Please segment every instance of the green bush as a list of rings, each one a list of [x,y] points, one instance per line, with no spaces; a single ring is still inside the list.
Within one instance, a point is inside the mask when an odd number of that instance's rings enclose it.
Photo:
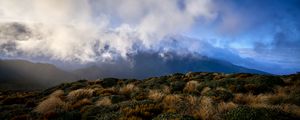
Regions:
[[[249,92],[250,92],[254,94],[255,95],[257,95],[263,93],[273,92],[273,89],[269,86],[265,84],[248,84],[244,85],[244,87],[248,93]]]
[[[47,118],[45,119],[52,120],[81,120],[81,115],[79,111],[62,111],[58,110],[56,111],[54,112],[56,113],[52,113],[52,115],[47,116]]]
[[[86,106],[80,111],[84,112],[82,114],[82,120],[115,120],[119,117],[120,113],[118,111],[118,107],[116,106],[100,106],[102,107],[98,106],[94,106],[90,105],[91,106]]]
[[[271,87],[272,87],[276,85],[284,85],[284,82],[280,77],[276,76],[259,75],[258,75],[256,75],[245,79],[246,82],[247,80],[247,83],[258,85],[267,85]]]
[[[33,110],[29,108],[28,108],[24,105],[19,104],[16,104],[12,105],[1,105],[0,108],[0,119],[3,120],[9,119],[16,116],[16,115],[20,115],[28,113]]]
[[[118,79],[114,78],[104,78],[101,82],[102,87],[107,88],[117,85],[118,81]]]
[[[282,111],[276,110],[276,109],[258,108],[253,108],[246,106],[240,106],[227,112],[224,116],[225,120],[295,120],[297,119],[293,117],[289,114]]]
[[[227,101],[232,100],[234,96],[233,95],[233,94],[227,91],[223,90],[218,90],[212,89],[214,90],[211,90],[205,93],[205,96],[208,96],[212,98],[213,100],[218,101]]]
[[[162,114],[161,114],[154,118],[153,120],[197,120],[191,116],[183,115],[175,113],[164,113]]]
[[[150,78],[145,80],[140,84],[138,86],[139,88],[150,89],[160,89],[164,86],[169,86],[170,84],[170,80],[168,80],[166,76],[161,76],[163,77]]]
[[[184,89],[186,82],[182,81],[174,81],[176,82],[172,82],[171,85],[171,90],[174,92],[182,91]]]
[[[113,104],[121,102],[126,100],[129,99],[125,97],[127,96],[121,95],[114,95],[110,96],[111,101]]]

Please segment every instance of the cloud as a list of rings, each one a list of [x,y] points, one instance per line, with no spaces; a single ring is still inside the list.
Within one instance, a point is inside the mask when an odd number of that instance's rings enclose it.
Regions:
[[[216,15],[214,12],[213,5],[211,0],[186,0],[179,2],[176,0],[119,0],[91,0],[87,1],[77,0],[21,0],[0,0],[0,46],[7,46],[0,48],[0,51],[6,56],[48,57],[54,60],[87,62],[112,60],[120,57],[125,58],[130,54],[134,54],[138,49],[148,50],[155,50],[161,47],[165,37],[183,32],[189,29],[199,19],[206,21],[213,19]]]

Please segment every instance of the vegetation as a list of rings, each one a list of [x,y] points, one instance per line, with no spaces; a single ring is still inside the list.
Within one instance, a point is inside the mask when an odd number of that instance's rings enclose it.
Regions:
[[[66,83],[41,91],[0,91],[0,120],[13,119],[52,119],[93,120],[93,119],[102,120],[125,120],[129,119],[138,120],[195,120],[199,119],[208,120],[255,120],[287,120],[300,119],[300,74],[287,75],[283,76],[262,75],[250,74],[230,74],[197,72],[199,73],[190,73],[184,74],[178,73],[166,76],[149,78],[144,80],[108,78],[97,80],[81,80],[70,83]]]

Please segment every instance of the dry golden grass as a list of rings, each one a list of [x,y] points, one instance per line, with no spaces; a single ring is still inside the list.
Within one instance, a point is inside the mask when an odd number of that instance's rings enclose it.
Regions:
[[[71,106],[72,109],[76,109],[86,105],[91,105],[92,103],[89,99],[85,98],[85,99],[80,100],[76,102],[76,103]]]
[[[295,115],[300,116],[300,107],[296,105],[285,104],[281,104],[283,105],[280,105],[280,109],[286,112],[293,113]]]
[[[257,104],[251,104],[251,107],[258,108],[263,108],[274,109],[278,109],[288,113],[291,113],[295,115],[300,116],[300,107],[296,105],[287,104],[275,105],[271,105],[259,103]]]
[[[244,94],[238,93],[240,94],[235,94],[235,96],[233,100],[235,103],[242,104],[249,104],[247,105],[261,103],[266,103],[269,97],[269,95],[265,95],[261,94],[256,96],[257,95],[249,94]]]
[[[200,101],[200,108],[197,114],[195,115],[202,119],[209,120],[209,119],[213,119],[214,116],[215,118],[215,113],[218,113],[215,111],[217,111],[213,104],[213,100],[211,98],[207,97],[202,97]]]
[[[219,103],[217,107],[218,113],[221,113],[219,114],[226,112],[235,108],[239,106],[238,105],[232,102],[226,102],[228,103],[224,102],[220,102],[222,103]]]
[[[165,94],[170,94],[171,92],[171,90],[169,86],[163,86],[162,92]]]
[[[75,102],[82,99],[91,97],[93,94],[94,90],[92,89],[76,89],[78,90],[71,91],[67,96],[67,100],[72,101],[70,102]]]
[[[278,94],[261,94],[257,95],[249,94],[235,94],[235,96],[233,100],[235,103],[242,104],[252,105],[253,104],[269,104],[273,101],[279,100],[285,98],[289,97],[285,94],[280,93]]]
[[[113,87],[109,88],[103,89],[100,91],[99,90],[99,94],[106,95],[108,95],[117,94],[119,90],[117,88]]]
[[[51,96],[50,97],[40,103],[39,104],[34,110],[36,112],[44,114],[51,112],[52,112],[57,109],[66,110],[68,109],[69,105],[60,99],[61,98]]]
[[[41,102],[39,104],[34,110],[36,112],[44,114],[47,113],[52,112],[56,109],[57,109],[67,110],[69,107],[69,105],[61,99],[64,95],[64,91],[62,90],[57,90],[55,91],[51,94],[48,96],[48,98]]]
[[[195,96],[190,95],[186,95],[188,96],[185,96],[184,101],[185,99],[184,103],[187,103],[186,106],[188,108],[182,111],[183,113],[183,114],[192,116],[198,119],[200,119],[201,118],[200,113],[201,106],[200,105],[200,98]]]
[[[193,106],[197,105],[199,101],[198,97],[190,95],[187,95],[185,98],[186,101],[192,106]]]
[[[201,94],[203,94],[209,91],[210,90],[212,89],[210,87],[206,87],[202,89],[204,90],[201,91]]]
[[[62,98],[60,97],[64,96],[64,91],[62,90],[58,90],[54,91],[51,95],[50,93],[50,97],[57,97]]]
[[[224,88],[222,87],[217,87],[216,90],[228,91]]]
[[[179,95],[173,94],[171,95],[171,94],[164,97],[162,102],[164,109],[168,112],[175,112],[179,110],[177,110],[178,106],[178,102],[179,104],[182,100],[182,97]]]
[[[131,93],[139,90],[140,89],[133,84],[128,84],[119,89],[119,93],[122,94],[130,94]]]
[[[148,98],[152,100],[157,101],[162,100],[162,99],[165,95],[165,94],[157,90],[150,90],[148,94]]]
[[[109,97],[105,97],[101,99],[96,102],[96,105],[99,106],[108,106],[112,104],[111,99]]]
[[[199,84],[198,81],[191,81],[187,82],[184,89],[182,90],[187,93],[192,93],[198,90],[197,89],[197,88]]]

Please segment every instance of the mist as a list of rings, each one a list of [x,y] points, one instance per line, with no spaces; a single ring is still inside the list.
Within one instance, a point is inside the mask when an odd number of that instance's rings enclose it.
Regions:
[[[131,57],[141,52],[150,52],[157,53],[162,59],[173,59],[171,58],[164,58],[164,53],[173,52],[181,56],[192,54],[206,56],[231,62],[237,65],[260,70],[276,74],[286,74],[293,73],[300,70],[299,62],[300,58],[299,51],[299,25],[296,21],[300,20],[300,16],[295,14],[299,11],[296,0],[289,0],[283,4],[269,0],[263,1],[251,1],[247,0],[238,2],[234,0],[232,1],[214,0],[137,0],[83,0],[8,0],[0,0],[0,57],[3,59],[25,59],[30,61],[52,63],[61,68],[70,70],[80,68],[94,64],[111,64],[122,65],[117,61],[124,60],[132,66],[136,59]]]

